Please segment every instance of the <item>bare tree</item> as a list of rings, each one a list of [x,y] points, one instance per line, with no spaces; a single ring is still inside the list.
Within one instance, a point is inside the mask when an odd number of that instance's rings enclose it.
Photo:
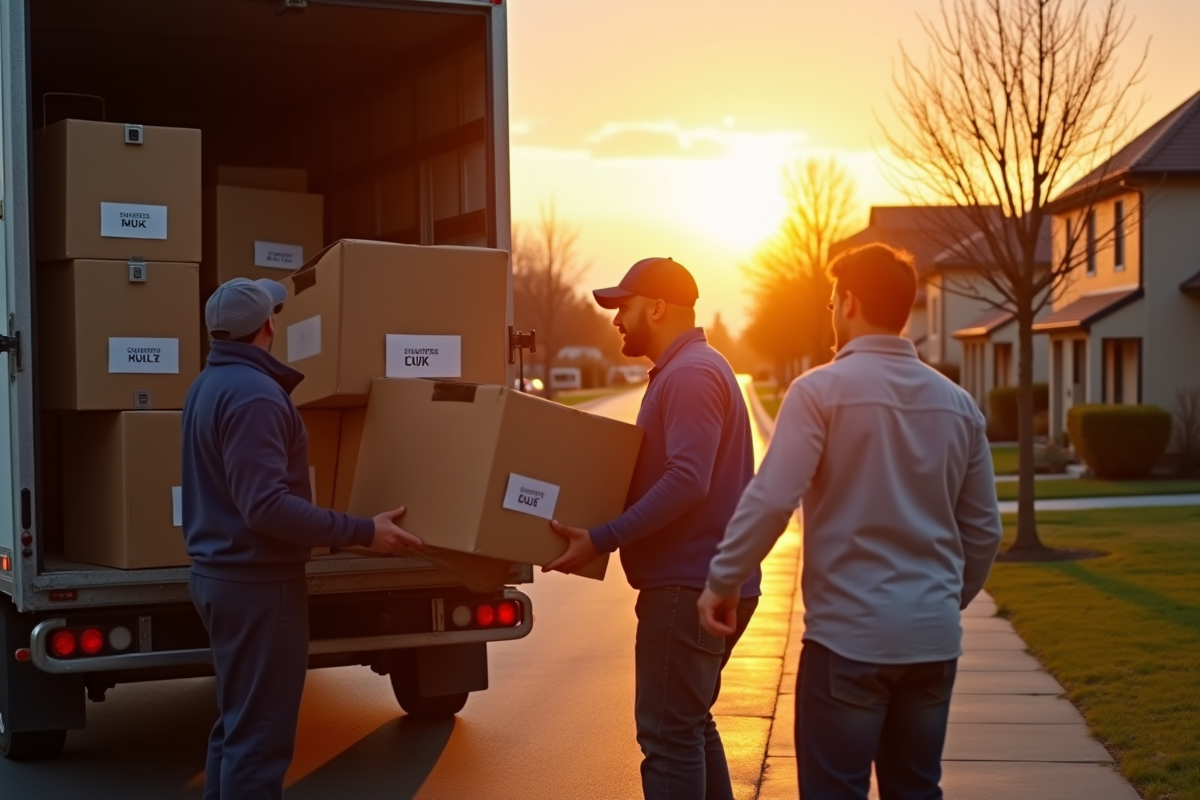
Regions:
[[[943,232],[945,245],[980,276],[980,281],[949,286],[948,290],[1013,313],[1018,325],[1018,424],[1020,463],[1018,528],[1013,550],[1044,550],[1036,528],[1034,511],[1033,392],[1033,323],[1040,310],[1062,294],[1083,254],[1077,245],[1085,226],[1067,226],[1066,240],[1048,266],[1037,259],[1038,238],[1051,216],[1051,198],[1085,174],[1103,166],[1127,132],[1132,115],[1128,96],[1141,75],[1146,53],[1129,73],[1118,72],[1117,56],[1131,29],[1119,0],[946,0],[937,21],[922,20],[930,45],[928,61],[921,67],[903,48],[893,104],[901,126],[884,134],[898,161],[891,178],[915,202],[951,204],[963,209],[973,229],[964,240],[962,230]],[[1089,215],[1094,196],[1082,204]]]
[[[563,345],[562,334],[568,324],[570,315],[579,311],[578,284],[589,266],[580,260],[577,251],[578,231],[560,219],[555,204],[551,203],[542,207],[538,221],[530,226],[514,225],[512,255],[513,267],[514,317],[519,329],[537,331],[537,351],[533,361],[542,365],[549,397],[549,372],[554,358]]]
[[[826,274],[832,245],[849,234],[856,215],[855,185],[843,167],[834,159],[813,159],[792,165],[783,172],[788,212],[779,230],[743,269],[750,284],[753,300],[751,318],[744,335],[758,351],[774,361],[783,380],[794,376],[798,364],[816,365],[829,360],[832,335],[827,305],[831,289]]]

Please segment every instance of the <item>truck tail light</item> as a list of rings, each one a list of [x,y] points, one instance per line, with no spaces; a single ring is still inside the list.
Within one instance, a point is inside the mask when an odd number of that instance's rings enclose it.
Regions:
[[[98,629],[85,629],[79,637],[80,648],[85,655],[96,655],[103,649],[105,641],[104,635]]]
[[[476,616],[477,623],[482,627],[490,627],[495,620],[496,613],[492,606],[488,605],[481,605],[477,609]]]
[[[76,637],[73,631],[67,630],[60,630],[55,632],[51,638],[51,649],[56,657],[62,658],[66,658],[74,655],[76,648]]]
[[[32,657],[32,651],[28,648],[20,648],[15,651],[14,656],[16,660],[21,663],[25,663],[31,661]]]
[[[497,606],[497,613],[496,618],[499,625],[503,627],[512,627],[517,624],[519,617],[519,605],[514,601],[502,601]]]

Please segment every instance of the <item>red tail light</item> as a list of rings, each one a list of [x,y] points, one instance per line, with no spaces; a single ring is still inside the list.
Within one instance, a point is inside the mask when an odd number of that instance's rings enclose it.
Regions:
[[[494,609],[489,605],[482,605],[477,608],[476,617],[478,624],[482,627],[488,627],[492,625],[495,620],[496,614]]]
[[[51,649],[54,655],[61,658],[71,657],[75,652],[76,648],[76,638],[74,632],[67,630],[60,630],[55,632],[51,638]]]
[[[89,655],[96,655],[104,648],[105,636],[98,629],[88,629],[83,631],[79,638],[80,647],[84,654]]]
[[[497,621],[500,626],[507,627],[511,627],[516,625],[518,620],[519,614],[518,604],[514,601],[503,601],[497,605]]]

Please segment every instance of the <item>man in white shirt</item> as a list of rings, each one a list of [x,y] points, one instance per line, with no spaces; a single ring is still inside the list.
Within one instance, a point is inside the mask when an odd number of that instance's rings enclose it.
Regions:
[[[733,623],[739,588],[769,551],[802,501],[804,526],[802,589],[806,609],[804,643],[796,691],[796,738],[801,797],[810,800],[866,800],[873,762],[883,799],[938,800],[946,722],[962,637],[960,613],[983,587],[1000,542],[1001,527],[984,418],[969,394],[920,361],[911,342],[901,337],[916,294],[917,276],[909,255],[878,243],[844,253],[830,268],[837,355],[831,363],[805,373],[790,386],[779,412],[776,430],[759,471],[743,495],[710,568],[706,591],[699,600],[702,623],[714,634],[725,635]]]

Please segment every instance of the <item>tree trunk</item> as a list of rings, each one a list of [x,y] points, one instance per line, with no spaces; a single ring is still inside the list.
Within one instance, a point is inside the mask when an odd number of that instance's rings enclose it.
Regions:
[[[1017,399],[1018,423],[1019,483],[1017,533],[1011,549],[1023,551],[1045,550],[1036,528],[1035,501],[1034,417],[1033,370],[1033,295],[1030,287],[1031,279],[1026,279],[1026,284],[1018,294],[1018,392]],[[1032,275],[1032,269],[1026,273]]]

